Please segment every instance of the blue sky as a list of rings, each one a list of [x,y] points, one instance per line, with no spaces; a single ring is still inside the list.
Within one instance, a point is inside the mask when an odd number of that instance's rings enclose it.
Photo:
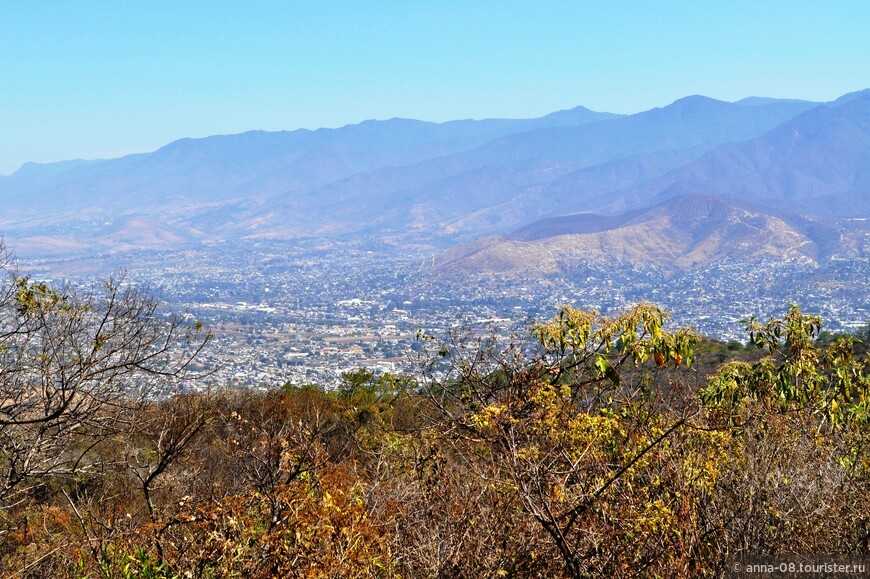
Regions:
[[[692,93],[731,101],[751,95],[827,100],[870,86],[870,1],[852,1],[573,1],[331,1],[111,0],[75,1],[7,0],[0,3],[0,175],[12,173],[24,161],[46,162],[74,158],[102,158],[155,149],[175,139],[258,129],[274,130],[339,126],[372,118],[408,117],[436,121],[461,118],[532,117],[578,105],[626,114],[664,105]]]

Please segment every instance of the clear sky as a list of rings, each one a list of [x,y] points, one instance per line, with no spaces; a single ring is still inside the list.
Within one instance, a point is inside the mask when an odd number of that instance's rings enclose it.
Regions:
[[[0,0],[0,175],[9,174],[25,161],[45,162],[76,158],[103,158],[155,149],[175,139],[258,129],[274,130],[339,126],[372,118],[406,117],[437,121],[461,118],[532,117],[582,104],[595,110],[629,113],[663,105],[692,93],[731,101],[750,95],[826,100],[870,86],[870,0],[587,1],[435,0],[290,1],[240,0]]]

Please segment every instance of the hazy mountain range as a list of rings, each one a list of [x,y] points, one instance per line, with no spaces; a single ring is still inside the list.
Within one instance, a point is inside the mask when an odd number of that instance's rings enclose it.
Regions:
[[[545,270],[575,259],[614,258],[669,263],[681,267],[721,258],[787,257],[816,260],[843,253],[865,255],[870,251],[864,218],[870,217],[870,90],[848,95],[829,103],[756,98],[729,103],[698,96],[685,97],[667,106],[627,116],[591,111],[582,107],[527,120],[464,120],[438,124],[404,119],[365,122],[336,129],[247,133],[177,141],[153,152],[114,159],[25,165],[11,176],[0,177],[0,231],[19,254],[161,248],[243,238],[287,238],[304,235],[387,237],[411,236],[454,248],[437,261],[449,267],[519,267],[532,256]]]

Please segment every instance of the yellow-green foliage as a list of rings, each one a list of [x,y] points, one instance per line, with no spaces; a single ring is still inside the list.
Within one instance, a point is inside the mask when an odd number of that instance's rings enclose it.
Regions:
[[[746,321],[751,340],[761,354],[727,360],[705,376],[692,364],[698,339],[691,329],[669,329],[667,315],[654,305],[641,304],[615,317],[565,306],[553,320],[531,328],[532,344],[497,344],[488,339],[434,345],[433,359],[448,369],[442,374],[423,372],[413,379],[361,370],[345,373],[338,392],[291,386],[261,396],[238,393],[188,396],[142,405],[126,418],[136,429],[104,431],[83,422],[77,444],[102,440],[79,471],[44,477],[0,506],[0,567],[6,576],[162,577],[718,577],[728,556],[744,554],[867,552],[870,499],[870,425],[868,421],[868,358],[856,354],[857,343],[847,337],[818,344],[819,321],[793,307],[782,320]],[[29,309],[51,307],[52,295],[26,283],[15,301]]]

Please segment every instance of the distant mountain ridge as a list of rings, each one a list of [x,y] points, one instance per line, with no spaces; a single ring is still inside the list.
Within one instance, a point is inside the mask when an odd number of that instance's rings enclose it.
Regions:
[[[175,141],[155,151],[108,160],[28,164],[0,181],[5,210],[0,213],[0,231],[11,245],[31,254],[175,247],[215,240],[323,236],[408,237],[442,247],[496,234],[484,244],[545,244],[567,236],[585,244],[598,235],[597,243],[620,248],[622,258],[690,264],[731,255],[746,259],[769,254],[817,259],[847,250],[861,251],[859,236],[834,234],[843,218],[870,216],[870,91],[859,91],[828,103],[753,97],[730,103],[695,95],[632,116],[601,113],[578,107],[533,119],[490,119],[433,123],[399,118],[328,129],[245,133]],[[647,227],[670,253],[619,242],[615,231],[638,236]],[[688,206],[709,216],[704,224],[665,218],[661,211],[682,214]],[[752,228],[747,211],[755,215],[765,235],[750,241],[729,219]],[[690,228],[703,241],[689,242],[684,234]],[[784,205],[793,213],[804,217],[783,217]],[[791,251],[788,239],[804,244]],[[553,235],[561,227],[570,233]]]
[[[508,135],[466,152],[434,158],[414,166],[393,167],[354,176],[313,192],[312,197],[337,200],[327,208],[331,217],[343,216],[352,229],[362,206],[374,214],[365,222],[396,229],[409,226],[417,230],[430,230],[438,233],[491,232],[514,227],[528,220],[527,210],[531,206],[556,211],[562,208],[551,204],[546,194],[527,196],[527,202],[513,215],[506,215],[499,207],[519,194],[573,172],[619,159],[690,150],[691,154],[681,158],[687,160],[714,146],[760,133],[805,110],[808,105],[791,103],[756,107],[745,107],[702,97],[687,97],[665,107],[629,116],[570,127],[550,127]],[[476,220],[472,216],[481,211],[490,213],[487,218]],[[492,208],[500,214],[492,218]],[[279,206],[288,201],[276,199]],[[291,196],[289,205],[298,201]],[[322,219],[316,212],[311,217]]]
[[[792,210],[818,215],[859,217],[870,214],[870,91],[850,95],[831,104],[816,107],[751,140],[726,145],[707,152],[696,160],[648,182],[635,190],[622,193],[610,205],[610,210],[624,210],[631,207],[691,193],[701,193],[755,201],[776,207],[785,204]]]

